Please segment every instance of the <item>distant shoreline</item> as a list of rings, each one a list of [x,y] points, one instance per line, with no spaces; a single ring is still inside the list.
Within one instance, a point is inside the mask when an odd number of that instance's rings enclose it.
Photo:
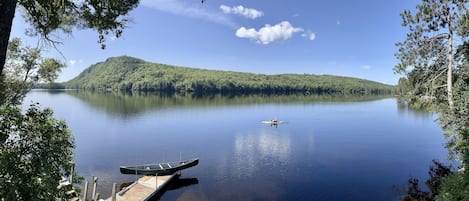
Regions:
[[[55,89],[79,89],[105,91],[127,91],[156,92],[172,94],[191,94],[200,95],[217,93],[226,94],[294,94],[301,93],[306,95],[311,94],[356,94],[360,95],[377,94],[395,94],[396,90],[396,86],[389,85],[373,81],[349,77],[326,75],[300,74],[288,74],[270,75],[214,70],[199,69],[146,62],[140,59],[126,56],[108,58],[106,61],[97,63],[84,70],[81,74],[69,81],[63,83],[41,84],[36,85],[35,88]]]

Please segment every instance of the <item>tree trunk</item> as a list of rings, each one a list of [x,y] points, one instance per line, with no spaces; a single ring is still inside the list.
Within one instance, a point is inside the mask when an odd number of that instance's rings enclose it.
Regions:
[[[447,81],[447,93],[448,103],[451,110],[453,110],[454,105],[453,101],[452,84],[452,65],[453,61],[452,46],[453,39],[452,35],[452,31],[451,30],[448,39],[448,62]]]
[[[446,1],[446,5],[448,13],[447,17],[448,25],[448,32],[449,30],[448,37],[448,57],[447,86],[447,97],[450,110],[453,111],[454,105],[453,101],[452,84],[452,75],[453,55],[453,37],[452,24],[450,8],[448,4],[448,1]]]
[[[2,76],[5,62],[6,58],[6,55],[8,44],[9,39],[12,26],[12,23],[14,16],[17,3],[17,0],[1,0],[0,5],[0,77]]]

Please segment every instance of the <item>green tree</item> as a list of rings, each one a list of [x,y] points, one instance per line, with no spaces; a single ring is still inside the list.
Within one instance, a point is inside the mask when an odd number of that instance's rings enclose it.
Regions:
[[[5,87],[0,101],[0,200],[50,200],[66,198],[65,190],[70,190],[70,186],[58,188],[59,182],[62,178],[74,173],[70,172],[70,163],[73,158],[74,139],[65,123],[52,117],[52,111],[49,109],[41,110],[38,104],[34,104],[23,114],[19,105],[26,94],[34,84],[41,80],[50,82],[56,78],[58,72],[65,65],[54,59],[48,58],[42,58],[40,49],[22,45],[20,39],[14,39],[9,42],[3,83]]]
[[[39,77],[40,77],[45,81],[49,83],[51,83],[58,78],[58,73],[62,70],[60,69],[66,65],[64,64],[59,61],[55,59],[50,58],[46,58],[48,59],[43,60],[41,65],[37,72]]]
[[[12,105],[20,104],[26,94],[33,86],[33,85],[39,81],[51,82],[56,79],[60,70],[66,65],[55,59],[49,58],[42,58],[40,49],[23,45],[20,40],[16,38],[11,40],[8,47],[7,56],[7,61],[5,65],[3,82],[4,88],[1,94],[0,105],[9,104],[14,104]]]
[[[422,0],[421,4],[416,7],[417,13],[413,15],[407,10],[400,14],[403,18],[403,26],[410,28],[405,41],[397,44],[400,50],[396,55],[400,62],[394,69],[396,73],[405,73],[412,90],[413,100],[428,102],[432,109],[440,114],[438,121],[448,140],[446,144],[451,157],[459,161],[462,170],[438,180],[441,185],[438,190],[436,200],[469,200],[469,184],[467,180],[469,173],[467,169],[469,165],[469,114],[469,46],[467,38],[469,33],[469,14],[466,0]],[[446,90],[441,89],[446,86]],[[453,41],[461,41],[456,43]]]
[[[398,84],[398,94],[402,96],[406,96],[410,94],[408,93],[411,93],[412,87],[410,82],[407,78],[403,77],[399,79]]]
[[[61,31],[67,33],[71,33],[73,27],[96,30],[98,33],[98,43],[100,43],[102,48],[105,48],[105,35],[112,34],[116,37],[120,37],[128,20],[125,16],[134,8],[138,5],[139,0],[82,0],[80,1],[68,0],[3,0],[0,3],[0,76],[2,75],[6,59],[6,55],[13,19],[17,5],[23,8],[26,20],[32,25],[31,34],[37,35],[54,45],[58,41],[51,37],[51,33],[55,31]]]
[[[437,195],[435,200],[440,201],[464,201],[469,199],[469,178],[468,174],[465,174],[457,173],[447,177],[442,180],[443,183],[442,183],[439,195]]]
[[[52,117],[52,111],[49,109],[41,110],[37,104],[32,104],[25,114],[22,113],[20,108],[10,105],[6,105],[0,106],[0,200],[19,200],[23,201],[38,200],[52,200],[65,198],[67,188],[58,188],[59,181],[65,176],[70,175],[71,164],[70,162],[73,158],[73,153],[74,141],[67,126],[64,121],[57,120]]]
[[[466,5],[466,1],[456,0],[423,0],[421,4],[417,5],[415,14],[408,10],[404,10],[401,14],[403,21],[402,25],[409,28],[406,40],[402,42],[397,43],[399,50],[396,56],[400,61],[393,70],[397,73],[407,74],[413,71],[418,72],[422,79],[416,80],[418,84],[427,89],[425,94],[413,94],[420,96],[424,95],[434,98],[436,91],[440,88],[446,86],[446,101],[450,108],[454,106],[453,95],[453,71],[458,68],[458,63],[454,63],[454,42],[456,37],[465,39],[468,33],[461,24],[465,24],[467,11]],[[446,81],[440,77],[446,75]],[[437,102],[442,100],[435,99]]]
[[[452,157],[460,161],[462,166],[466,168],[469,167],[469,98],[469,66],[465,66],[461,68],[462,72],[457,74],[457,78],[455,82],[455,92],[454,96],[455,104],[453,109],[443,108],[441,110],[441,117],[439,118],[439,122],[445,130],[445,134],[448,140],[447,145],[446,145]]]

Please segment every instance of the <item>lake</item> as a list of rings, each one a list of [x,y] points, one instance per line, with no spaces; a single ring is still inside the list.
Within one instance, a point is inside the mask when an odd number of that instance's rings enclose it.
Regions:
[[[176,161],[180,159],[200,158],[199,165],[182,172],[182,187],[167,191],[159,200],[247,200],[251,201],[272,200],[327,200],[334,201],[399,200],[399,193],[394,186],[404,186],[410,176],[425,180],[432,159],[446,161],[447,155],[441,130],[435,121],[436,115],[411,110],[395,98],[383,97],[295,95],[289,96],[226,96],[216,95],[205,97],[166,96],[150,94],[97,93],[72,91],[59,92],[31,91],[23,103],[39,102],[44,107],[51,107],[54,111],[54,116],[67,122],[76,141],[75,158],[76,172],[90,181],[92,176],[99,177],[98,192],[105,197],[110,196],[112,182],[120,183],[135,180],[135,175],[120,175],[119,166],[167,161]],[[275,118],[285,122],[276,127],[260,123]]]

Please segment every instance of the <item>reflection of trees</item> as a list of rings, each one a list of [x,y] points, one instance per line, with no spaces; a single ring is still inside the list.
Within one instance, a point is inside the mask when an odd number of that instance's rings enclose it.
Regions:
[[[307,103],[330,102],[354,102],[375,100],[385,98],[388,96],[368,96],[331,94],[325,95],[305,95],[301,94],[287,95],[232,95],[211,94],[203,96],[192,96],[172,95],[153,93],[111,92],[75,91],[66,91],[64,92],[78,98],[83,101],[96,108],[115,115],[126,117],[153,110],[163,110],[169,108],[200,107],[207,107],[233,105],[266,104],[290,104]]]
[[[425,119],[432,115],[432,112],[429,111],[428,108],[416,107],[410,104],[409,101],[404,98],[397,98],[396,101],[398,111],[399,115],[403,116],[408,115],[415,118],[416,119]]]
[[[433,163],[430,167],[428,173],[430,177],[425,183],[427,189],[421,189],[418,178],[409,178],[408,183],[406,187],[401,187],[397,186],[397,188],[403,195],[401,200],[405,201],[409,200],[410,201],[416,200],[421,201],[429,201],[438,200],[437,197],[439,193],[445,178],[449,176],[454,174],[454,168],[450,165],[446,165],[438,161],[434,160],[433,159]],[[459,200],[464,200],[462,199],[456,199]]]

